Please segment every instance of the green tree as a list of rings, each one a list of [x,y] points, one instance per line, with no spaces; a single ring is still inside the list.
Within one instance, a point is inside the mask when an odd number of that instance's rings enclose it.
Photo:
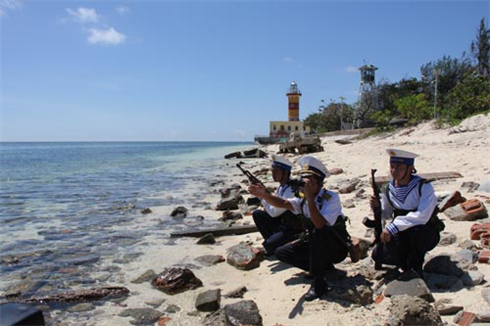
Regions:
[[[484,18],[482,18],[480,22],[480,26],[476,38],[476,40],[471,43],[470,49],[473,57],[476,62],[476,71],[482,76],[486,78],[490,78],[490,29],[485,26]]]
[[[485,112],[490,110],[490,80],[481,75],[475,74],[470,74],[455,86],[448,96],[448,105],[443,110],[443,116],[445,120],[455,123],[467,117],[478,113]]]
[[[320,112],[314,113],[311,114],[304,119],[304,124],[309,127],[310,127],[311,131],[315,133],[322,133],[327,131],[325,124],[325,118],[320,109]]]
[[[311,128],[312,131],[319,133],[331,131],[340,130],[341,115],[342,113],[342,122],[351,122],[352,120],[353,111],[351,106],[344,103],[344,104],[331,101],[328,105],[321,105],[317,113],[313,113],[304,119],[304,123]]]
[[[409,123],[414,124],[418,123],[431,118],[432,109],[426,95],[424,94],[413,94],[415,95],[410,95],[400,98],[395,101],[395,105],[400,115],[409,120]]]

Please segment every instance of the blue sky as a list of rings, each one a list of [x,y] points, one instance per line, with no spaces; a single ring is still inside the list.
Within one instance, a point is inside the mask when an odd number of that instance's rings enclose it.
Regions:
[[[290,83],[294,80],[303,94],[300,104],[300,118],[317,111],[322,99],[339,101],[341,95],[348,104],[356,101],[360,78],[358,68],[367,62],[378,67],[375,80],[385,79],[394,82],[407,77],[420,78],[420,67],[445,55],[459,58],[475,38],[481,17],[489,20],[490,1],[218,1],[33,1],[0,0],[0,141],[252,141],[255,134],[268,134],[269,120],[287,120],[287,99],[285,95]]]

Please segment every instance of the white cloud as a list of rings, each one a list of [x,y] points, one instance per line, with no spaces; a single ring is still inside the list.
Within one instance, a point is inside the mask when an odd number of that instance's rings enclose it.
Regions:
[[[116,8],[116,11],[121,15],[127,14],[130,13],[130,8],[126,6],[120,6]]]
[[[349,73],[353,73],[358,72],[358,68],[353,66],[347,66],[345,69],[346,72]]]
[[[286,62],[291,62],[291,63],[296,61],[291,57],[288,56],[284,58],[283,61]]]
[[[0,0],[0,16],[4,15],[9,10],[19,10],[22,8],[22,4],[21,1],[17,0]]]
[[[75,21],[83,23],[97,23],[99,18],[99,16],[94,8],[86,8],[80,7],[75,11],[71,9],[67,8],[66,11],[67,11],[69,15],[73,17]]]
[[[93,44],[97,44],[101,43],[102,44],[117,45],[125,42],[127,37],[123,34],[118,32],[112,27],[106,30],[91,28],[89,31],[90,34],[88,38],[88,41]]]

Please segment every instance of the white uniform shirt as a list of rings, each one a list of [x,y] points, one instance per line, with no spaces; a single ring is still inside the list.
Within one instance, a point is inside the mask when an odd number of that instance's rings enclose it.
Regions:
[[[414,176],[407,186],[395,187],[393,180],[389,185],[389,194],[391,202],[394,207],[391,206],[384,193],[381,193],[382,218],[389,219],[393,217],[393,209],[412,210],[406,215],[398,215],[391,224],[387,226],[387,230],[393,235],[417,225],[422,225],[428,222],[434,210],[438,203],[431,183],[423,183],[421,190],[421,195],[419,195],[419,187],[420,177]]]
[[[266,212],[272,217],[277,217],[281,215],[285,212],[287,211],[287,209],[281,208],[276,207],[268,203],[263,199],[261,199],[262,205],[263,205]],[[276,196],[281,198],[286,199],[294,197],[294,193],[291,188],[289,184],[284,184],[286,185],[280,185],[277,189],[275,193]]]
[[[339,215],[343,215],[342,212],[342,208],[339,196],[337,193],[328,190],[322,189],[317,195],[315,200],[316,206],[323,217],[326,221],[328,225],[334,225]],[[295,197],[287,200],[293,205],[293,214],[299,214],[303,213],[306,218],[311,218],[311,216],[308,205],[307,200],[302,201],[304,199]],[[327,201],[323,196],[325,192],[331,197]],[[303,207],[301,206],[303,201]]]

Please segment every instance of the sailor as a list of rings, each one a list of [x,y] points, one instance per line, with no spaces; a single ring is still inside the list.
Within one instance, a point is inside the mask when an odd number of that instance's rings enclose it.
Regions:
[[[265,210],[258,209],[253,212],[253,219],[259,231],[264,239],[263,245],[266,251],[267,255],[273,255],[277,247],[285,244],[295,239],[296,234],[302,232],[287,220],[296,219],[291,212],[284,208],[276,207],[268,203],[263,199],[260,200]],[[279,184],[274,196],[284,199],[291,198],[295,195],[290,183],[290,177],[293,164],[285,158],[277,155],[272,155],[271,160],[271,169],[273,180]]]
[[[437,217],[437,200],[432,185],[416,174],[414,163],[417,154],[397,149],[386,149],[390,159],[390,173],[393,180],[383,187],[380,196],[381,208],[374,197],[370,198],[372,210],[381,209],[382,219],[393,219],[382,231],[380,237],[381,243],[377,243],[372,253],[372,257],[379,267],[383,264],[395,265],[402,270],[407,277],[423,277],[422,270],[425,254],[436,246],[440,239],[439,231],[443,229],[443,224]]]
[[[304,156],[298,162],[301,168],[299,174],[304,183],[303,190],[304,198],[295,197],[284,199],[269,194],[259,185],[251,185],[249,189],[250,193],[264,200],[271,205],[289,210],[296,214],[302,214],[309,223],[309,229],[308,236],[300,241],[294,241],[278,248],[275,253],[276,257],[282,261],[310,272],[313,277],[313,284],[304,297],[308,302],[320,297],[328,290],[326,275],[328,271],[334,268],[333,264],[340,262],[346,258],[347,254],[346,240],[348,236],[345,225],[345,217],[342,213],[342,209],[339,196],[334,192],[323,188],[324,179],[331,174],[321,161],[311,156]]]

